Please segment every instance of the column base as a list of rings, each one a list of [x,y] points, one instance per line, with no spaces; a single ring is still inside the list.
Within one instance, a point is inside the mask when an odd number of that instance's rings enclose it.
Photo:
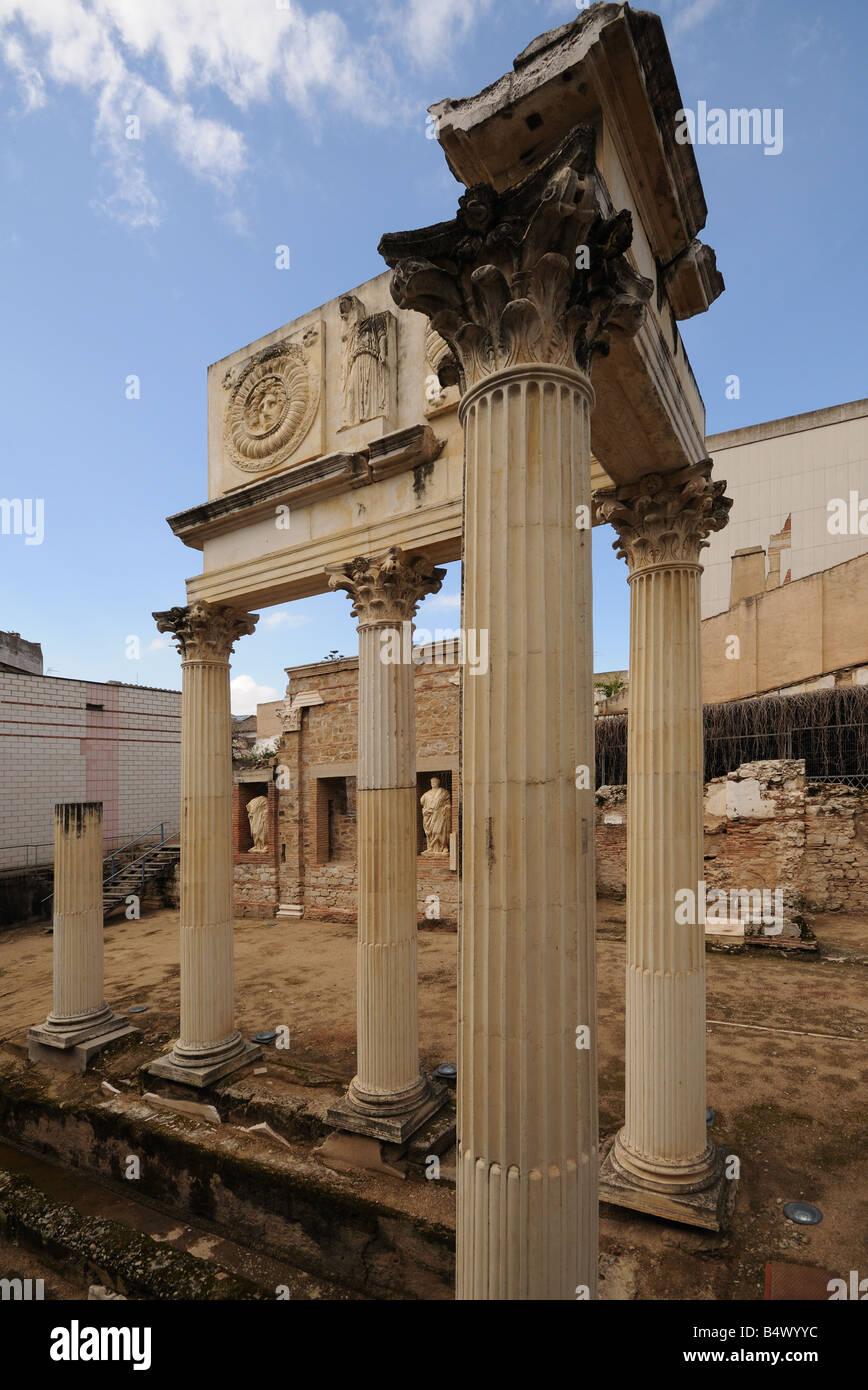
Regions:
[[[677,1186],[643,1179],[620,1164],[617,1154],[617,1134],[606,1140],[601,1149],[599,1201],[676,1222],[715,1231],[723,1231],[728,1225],[735,1199],[738,1181],[726,1177],[725,1168],[728,1151],[712,1142],[709,1150],[707,1176],[692,1183],[690,1190],[680,1190]]]
[[[28,1060],[45,1062],[62,1070],[85,1071],[91,1058],[112,1044],[141,1031],[106,1008],[100,1015],[88,1021],[53,1022],[50,1017],[44,1024],[31,1027],[27,1035]]]
[[[173,1050],[168,1056],[159,1058],[149,1064],[145,1069],[148,1074],[199,1089],[207,1088],[226,1076],[260,1059],[262,1055],[261,1047],[239,1037],[238,1044],[229,1052],[203,1053],[199,1058]]]
[[[402,1143],[426,1123],[447,1101],[449,1093],[446,1088],[430,1081],[422,1075],[418,1086],[414,1086],[406,1096],[371,1098],[355,1089],[355,1081],[351,1084],[346,1096],[327,1110],[325,1119],[337,1129],[395,1143]]]
[[[302,905],[296,904],[279,904],[278,910],[275,916],[279,919],[283,918],[300,919],[303,917],[304,910]]]

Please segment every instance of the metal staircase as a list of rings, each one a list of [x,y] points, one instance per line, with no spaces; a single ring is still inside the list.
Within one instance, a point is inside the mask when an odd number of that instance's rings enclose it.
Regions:
[[[103,879],[102,888],[104,919],[125,905],[129,895],[142,896],[147,885],[158,880],[180,861],[179,826],[160,821],[112,852],[103,862],[104,871],[108,870]],[[52,893],[42,900],[46,902],[54,898]]]
[[[177,842],[179,834],[178,826],[163,822],[151,827],[106,858],[104,862],[110,869],[103,881],[103,907],[104,919],[126,904],[126,899],[133,894],[141,897],[148,883],[156,881],[177,864],[180,858],[180,848]],[[143,852],[130,856],[130,852],[141,848]]]

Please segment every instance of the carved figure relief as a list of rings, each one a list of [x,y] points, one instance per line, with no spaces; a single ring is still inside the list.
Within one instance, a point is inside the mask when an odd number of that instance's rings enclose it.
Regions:
[[[234,380],[230,371],[222,382],[230,392],[224,419],[224,442],[232,464],[247,473],[267,470],[291,457],[306,436],[319,408],[321,389],[318,349],[319,329],[311,327],[300,342],[276,344],[253,357]]]
[[[392,412],[393,376],[396,369],[395,357],[395,318],[388,310],[368,315],[362,300],[349,293],[339,300],[339,312],[342,319],[343,369],[342,393],[343,411],[342,428],[347,428],[381,416],[390,416]]]
[[[441,786],[440,779],[433,775],[429,790],[422,795],[420,802],[422,808],[423,828],[426,838],[426,848],[422,855],[429,856],[448,854],[451,823],[451,798],[449,792]]]

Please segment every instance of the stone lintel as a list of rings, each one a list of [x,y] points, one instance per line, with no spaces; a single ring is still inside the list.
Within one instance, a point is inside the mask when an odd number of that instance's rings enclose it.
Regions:
[[[167,518],[172,530],[186,545],[202,550],[206,540],[240,526],[247,526],[260,515],[272,514],[277,504],[301,506],[358,488],[368,486],[392,473],[409,470],[437,457],[442,446],[428,425],[419,425],[387,435],[354,452],[337,452],[288,469]]]
[[[242,1050],[231,1057],[216,1063],[199,1066],[181,1066],[172,1060],[172,1053],[151,1063],[144,1069],[148,1074],[200,1089],[207,1088],[226,1076],[261,1059],[262,1051],[260,1047],[250,1042],[244,1042]]]
[[[726,1177],[724,1160],[730,1152],[717,1145],[716,1178],[706,1187],[696,1192],[672,1193],[655,1191],[631,1180],[613,1164],[611,1154],[616,1136],[612,1136],[602,1145],[599,1193],[599,1202],[651,1215],[662,1219],[713,1231],[721,1232],[727,1229],[734,1205],[738,1182]]]

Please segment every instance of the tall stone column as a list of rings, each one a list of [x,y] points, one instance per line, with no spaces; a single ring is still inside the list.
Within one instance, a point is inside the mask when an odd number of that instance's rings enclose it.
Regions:
[[[412,622],[419,600],[440,589],[445,570],[435,568],[423,554],[406,554],[395,546],[385,554],[329,568],[330,586],[348,592],[359,633],[357,810],[358,876],[357,1027],[357,1071],[344,1100],[327,1113],[338,1128],[401,1143],[442,1105],[446,1096],[420,1071],[418,1048],[417,922],[417,803]]]
[[[705,941],[699,913],[678,912],[681,890],[690,890],[697,905],[703,869],[703,714],[700,657],[700,554],[709,533],[725,526],[732,501],[724,497],[725,481],[712,482],[708,461],[670,476],[648,475],[637,484],[597,495],[599,517],[613,523],[619,538],[614,547],[628,561],[631,602],[628,789],[626,1044],[626,1121],[604,1158],[601,1196],[608,1201],[716,1230],[723,1219],[727,1189],[723,1152],[706,1135]]]
[[[112,1012],[104,998],[103,963],[103,910],[102,891],[103,846],[102,803],[68,803],[55,805],[54,824],[53,950],[53,1007],[44,1023],[28,1031],[28,1052],[30,1059],[57,1062],[83,1071],[90,1056],[117,1040],[138,1031]]]
[[[231,711],[229,657],[236,639],[252,632],[259,616],[202,601],[154,614],[159,631],[172,633],[182,659],[180,926],[181,966],[180,1037],[170,1054],[149,1064],[150,1073],[198,1087],[206,1086],[260,1056],[260,1049],[245,1041],[234,1025]]]
[[[591,361],[613,331],[635,332],[651,290],[622,256],[632,236],[629,213],[608,218],[599,212],[593,170],[593,133],[578,127],[535,173],[504,194],[478,184],[461,197],[455,221],[421,231],[384,237],[380,250],[394,270],[392,294],[400,306],[425,311],[453,354],[440,380],[459,379],[465,440],[464,627],[489,630],[489,672],[464,675],[462,719],[463,834],[459,1004],[457,1298],[500,1300],[573,1299],[596,1295],[598,1161],[594,963],[594,761],[591,611],[590,458]]]

